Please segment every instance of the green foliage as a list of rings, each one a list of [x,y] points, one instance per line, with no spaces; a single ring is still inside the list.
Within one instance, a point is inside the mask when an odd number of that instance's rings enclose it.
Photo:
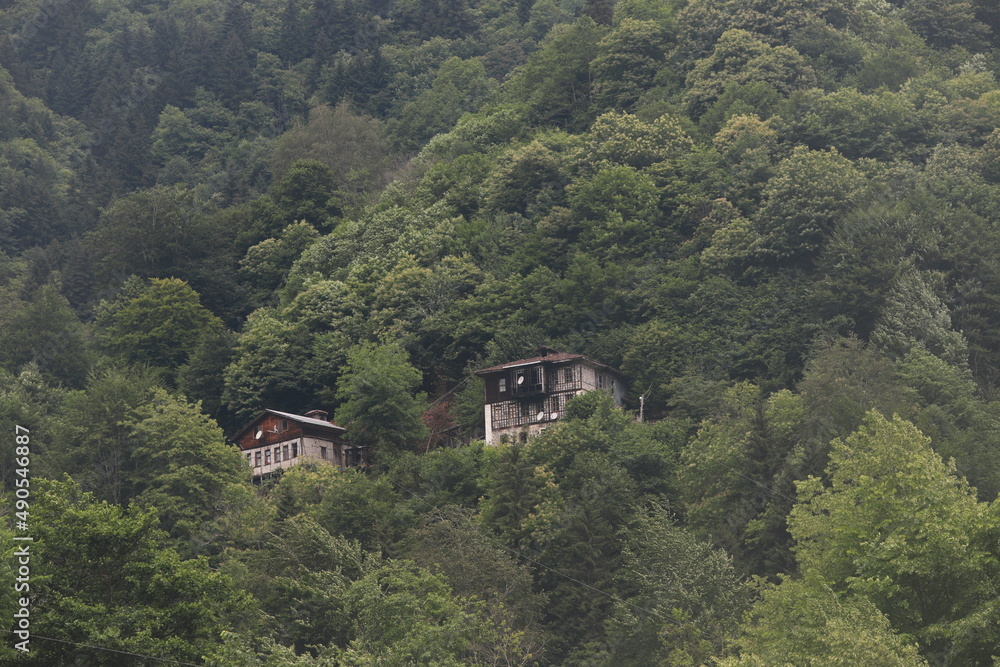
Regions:
[[[135,468],[135,455],[127,422],[139,407],[150,402],[159,385],[153,374],[147,370],[113,366],[91,374],[84,389],[67,394],[60,406],[58,417],[50,427],[55,435],[52,456],[57,461],[56,470],[71,474],[83,490],[92,494],[99,500],[122,505],[135,496],[137,481],[131,473]]]
[[[66,171],[53,154],[45,149],[33,138],[11,140],[0,143],[0,232],[0,239],[10,248],[25,248],[45,243],[54,236],[66,232],[69,226],[61,219],[67,212],[68,180]]]
[[[864,182],[863,177],[850,162],[835,151],[824,152],[812,151],[800,147],[775,167],[775,174],[763,191],[763,202],[756,218],[762,235],[763,259],[772,262],[794,262],[813,257],[822,249],[837,219],[855,205]]]
[[[583,16],[573,24],[557,26],[548,36],[545,44],[521,69],[509,85],[510,94],[528,104],[535,119],[541,123],[563,125],[579,129],[590,117],[591,82],[589,68],[591,62],[598,53],[598,44],[607,31],[587,16]]]
[[[334,191],[336,185],[333,170],[326,164],[317,160],[303,160],[294,161],[282,175],[272,188],[271,196],[276,205],[288,219],[310,223],[319,230],[328,231],[331,227],[330,219],[339,216],[341,212],[339,197]]]
[[[526,547],[532,538],[532,533],[540,526],[544,529],[554,508],[558,507],[557,489],[551,474],[545,468],[536,465],[527,457],[523,444],[501,445],[487,472],[486,492],[480,505],[481,520],[490,529],[499,535],[506,544],[516,547]]]
[[[537,206],[536,202],[552,191],[561,186],[558,159],[551,149],[536,139],[526,146],[510,151],[499,160],[496,169],[485,186],[489,189],[488,200],[490,207],[503,212],[526,214]]]
[[[773,47],[747,31],[733,29],[722,34],[711,55],[697,62],[688,76],[685,100],[693,116],[701,116],[710,104],[719,98],[727,86],[754,83],[768,83],[780,93],[787,94],[794,90],[807,88],[815,83],[815,74],[798,52],[789,46]]]
[[[530,630],[537,620],[545,597],[534,592],[532,577],[525,563],[484,532],[482,526],[475,522],[472,512],[452,505],[443,507],[427,515],[421,525],[412,530],[407,540],[410,544],[407,553],[418,565],[443,574],[456,593],[465,597],[475,597],[485,602],[491,616],[497,619],[498,624],[511,624],[515,627]]]
[[[884,159],[897,159],[907,154],[920,151],[925,141],[917,110],[907,96],[886,91],[875,94],[865,94],[853,89],[845,88],[821,97],[810,104],[810,111],[802,122],[802,138],[813,148],[834,148],[850,159],[869,157]]]
[[[996,518],[988,505],[976,501],[974,490],[955,475],[954,462],[945,462],[929,447],[929,440],[910,423],[895,416],[891,421],[873,410],[857,432],[844,440],[833,440],[828,471],[832,485],[825,487],[820,479],[811,477],[799,484],[799,500],[788,521],[797,543],[796,553],[802,575],[825,582],[836,590],[868,598],[899,631],[916,634],[925,650],[946,650],[969,661],[983,660],[992,636],[962,628],[962,619],[986,612],[993,558],[990,537],[995,529]]]
[[[212,225],[205,202],[198,199],[194,192],[181,186],[155,188],[120,198],[103,212],[98,225],[87,237],[86,244],[99,274],[106,284],[116,275],[138,275],[142,277],[192,276],[197,274],[199,263],[211,254],[210,250],[221,241],[221,230]]]
[[[902,12],[903,19],[931,45],[943,48],[962,46],[974,51],[981,49],[985,46],[985,40],[989,32],[989,27],[977,19],[974,6],[969,2],[958,2],[948,3],[935,0],[910,0]]]
[[[825,452],[827,443],[835,437],[845,437],[858,428],[868,411],[874,409],[886,413],[910,414],[912,410],[912,397],[906,389],[894,381],[894,369],[885,355],[855,338],[822,340],[817,346],[806,365],[806,373],[798,387],[806,407],[807,428],[814,443]],[[818,474],[824,464],[821,460],[811,472]]]
[[[205,532],[211,529],[208,523],[223,512],[225,500],[232,486],[246,483],[248,472],[245,461],[239,451],[226,442],[221,430],[210,417],[201,412],[200,406],[172,397],[162,390],[157,390],[149,402],[138,407],[125,425],[129,432],[132,460],[136,471],[131,475],[137,494],[134,501],[141,506],[155,506],[163,527],[174,537],[191,542],[193,550],[216,537]]]
[[[189,116],[175,106],[168,106],[161,112],[157,126],[151,135],[153,143],[151,150],[158,159],[165,163],[177,158],[183,159],[189,162],[196,162],[202,158],[208,147],[208,142],[212,136],[211,131],[194,123]]]
[[[429,89],[423,91],[414,99],[402,107],[399,120],[393,131],[400,147],[411,150],[424,144],[434,136],[453,127],[463,113],[477,110],[486,100],[493,86],[481,61],[465,61],[457,57],[452,57],[442,63]]]
[[[927,280],[916,271],[911,270],[899,276],[887,298],[887,302],[872,334],[872,340],[893,354],[902,355],[917,346],[925,347],[934,354],[956,366],[963,367],[967,365],[967,346],[961,333],[952,329],[950,316],[944,303],[934,293]]]
[[[346,601],[356,629],[356,636],[343,653],[341,660],[347,664],[365,664],[406,665],[418,660],[449,667],[465,664],[463,658],[477,630],[475,618],[463,609],[442,577],[403,562],[387,564],[370,572],[350,586],[346,592]]]
[[[108,348],[131,364],[145,364],[163,370],[168,378],[172,378],[174,371],[188,360],[201,341],[222,328],[221,322],[209,311],[201,305],[198,293],[182,280],[174,278],[154,279],[135,293],[122,293],[118,302],[108,305],[98,319],[98,324],[103,330]]]
[[[219,328],[204,335],[189,355],[185,364],[178,369],[176,379],[177,388],[189,399],[201,403],[204,411],[221,423],[228,417],[228,412],[223,412],[222,399],[224,388],[224,370],[231,363],[236,337],[233,333],[223,328]]]
[[[759,201],[761,189],[773,174],[773,169],[779,134],[768,124],[755,115],[734,115],[729,118],[725,124],[713,137],[713,145],[730,169],[731,179],[731,187],[735,195],[734,199],[743,202],[744,209]]]
[[[175,0],[136,7],[117,2],[7,3],[0,9],[0,366],[0,421],[32,428],[32,483],[66,472],[97,500],[69,492],[86,511],[53,510],[47,548],[70,566],[49,617],[58,638],[207,664],[636,664],[919,664],[913,641],[934,664],[990,664],[997,644],[994,500],[1000,485],[996,392],[1000,376],[1000,233],[1000,88],[996,79],[998,14],[990,0],[697,0],[517,0],[378,3],[290,0],[227,6]],[[625,371],[630,409],[643,399],[645,424],[598,392],[575,398],[566,417],[523,446],[451,445],[482,428],[483,385],[470,370],[530,356],[539,344],[581,353]],[[242,462],[204,410],[231,431],[265,407],[299,413],[324,403],[380,458],[359,475],[305,463],[264,487],[247,485]],[[730,643],[747,595],[733,571],[769,576],[735,644]],[[794,518],[798,552],[787,529],[795,482],[807,479]],[[34,662],[61,665],[74,657],[53,643]],[[899,421],[864,421],[872,408],[910,421],[930,442]],[[90,514],[104,516],[120,537],[97,537]],[[220,577],[175,552],[208,554]],[[16,480],[9,446],[0,461],[5,486]]]
[[[342,402],[336,413],[337,421],[349,428],[348,437],[354,441],[372,446],[377,456],[387,459],[394,453],[413,449],[425,440],[428,434],[421,417],[424,410],[424,395],[414,394],[421,381],[420,372],[410,364],[405,350],[395,344],[378,345],[362,344],[348,352],[347,362],[338,383],[337,396]]]
[[[289,645],[301,654],[308,647],[335,642],[340,645],[349,641],[351,625],[342,601],[344,590],[349,582],[359,577],[367,565],[358,541],[332,535],[311,518],[301,515],[288,518],[271,526],[265,539],[227,563],[234,576],[260,602],[262,610],[278,621],[273,637],[282,645]]]
[[[335,107],[319,106],[311,109],[308,122],[294,126],[276,140],[273,171],[278,182],[298,160],[319,161],[330,169],[332,186],[351,203],[356,203],[383,178],[391,165],[391,158],[381,124],[377,120],[353,113],[347,104],[341,104]],[[324,205],[334,192],[330,191],[320,204]]]
[[[237,341],[233,362],[224,370],[225,388],[222,396],[223,404],[240,421],[245,422],[264,408],[293,409],[303,404],[314,388],[305,371],[309,361],[310,345],[308,332],[303,326],[284,322],[267,310],[259,310],[248,319],[246,328]]]
[[[374,478],[358,471],[341,471],[329,466],[304,464],[293,468],[283,475],[273,495],[281,517],[289,517],[302,513],[313,518],[332,534],[349,538],[362,538],[368,549],[387,549],[401,534],[411,520],[410,510],[395,507],[399,499],[398,492],[386,477]]]
[[[314,226],[304,219],[287,226],[278,238],[270,238],[249,248],[246,254],[240,263],[240,270],[246,277],[246,281],[255,287],[261,300],[269,296],[281,285],[296,259],[313,243],[320,237]],[[307,212],[299,208],[296,212]],[[314,211],[314,217],[319,214]]]
[[[677,158],[693,148],[693,142],[678,119],[666,113],[650,122],[646,122],[632,114],[609,112],[600,116],[591,124],[588,134],[588,159],[595,164],[608,161],[640,169],[649,167],[657,163]]]
[[[422,513],[430,508],[450,504],[473,508],[483,496],[486,468],[491,460],[491,453],[486,451],[483,444],[475,442],[461,447],[436,449],[423,455],[408,454],[400,457],[395,461],[391,475],[393,483],[413,496],[412,506],[415,512]]]
[[[668,41],[663,29],[653,21],[641,21],[628,18],[622,20],[598,43],[598,52],[591,63],[594,75],[594,95],[596,103],[603,109],[629,109],[637,103],[645,89],[650,87],[661,64]]]
[[[717,663],[726,667],[745,667],[769,665],[853,665],[873,662],[887,666],[912,667],[928,664],[918,654],[917,647],[893,631],[888,618],[864,597],[841,597],[827,586],[808,580],[786,578],[778,586],[764,586],[761,600],[754,607],[743,626],[744,633],[737,642],[741,652],[740,657],[721,660]],[[796,619],[795,632],[788,632],[788,619]]]
[[[790,456],[797,447],[805,411],[802,398],[785,390],[765,397],[756,386],[742,383],[729,388],[723,400],[720,412],[714,419],[703,422],[696,435],[681,452],[678,479],[687,522],[702,531],[737,558],[741,566],[756,574],[769,574],[786,570],[790,561],[788,537],[783,523],[788,510]]]
[[[586,249],[608,252],[617,247],[630,248],[643,241],[655,240],[658,214],[658,192],[653,179],[628,166],[610,166],[600,170],[592,178],[574,183],[570,191],[569,202],[575,214],[581,218],[580,244]]]
[[[194,662],[211,649],[221,631],[241,630],[254,621],[251,598],[236,590],[230,577],[211,571],[205,559],[182,560],[172,548],[165,546],[155,511],[134,507],[128,510],[94,499],[70,481],[34,480],[31,507],[34,542],[31,551],[33,600],[45,602],[35,605],[31,618],[33,633],[72,643],[33,642],[28,664],[69,664],[83,657],[99,665],[117,664],[117,655],[83,647],[93,644],[110,649]]]
[[[83,326],[55,284],[50,283],[41,288],[30,302],[17,305],[0,316],[0,366],[12,373],[20,373],[23,368],[30,364],[49,382],[75,388],[82,386],[92,360],[88,338]]]
[[[616,604],[615,614],[608,621],[610,646],[608,664],[624,665],[702,665],[712,656],[721,654],[733,637],[733,625],[749,607],[750,598],[748,586],[739,580],[726,553],[695,538],[682,528],[675,526],[666,509],[656,508],[650,516],[640,518],[630,527],[619,578],[625,583],[626,597]]]

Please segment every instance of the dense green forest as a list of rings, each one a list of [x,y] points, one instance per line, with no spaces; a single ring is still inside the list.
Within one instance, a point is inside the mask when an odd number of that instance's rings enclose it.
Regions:
[[[15,610],[15,424],[31,430],[31,653],[0,647],[0,663],[38,666],[147,664],[391,666],[1000,665],[1000,455],[1000,10],[993,0],[2,0],[0,18],[0,468],[4,488],[0,608]],[[473,370],[527,356],[540,344],[587,355],[626,373],[633,411],[644,397],[644,422],[597,391],[571,401],[568,418],[526,444],[483,445],[483,386]],[[228,436],[264,407],[295,413],[323,407],[374,455],[365,472],[302,464],[258,487]]]

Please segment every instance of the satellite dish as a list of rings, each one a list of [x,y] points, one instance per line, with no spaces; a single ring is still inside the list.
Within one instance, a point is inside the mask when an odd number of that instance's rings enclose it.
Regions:
[[[516,382],[518,385],[522,385],[524,383],[524,379],[525,379],[523,375],[519,375],[517,378]]]
[[[263,435],[263,431],[262,430],[258,430],[255,435],[255,438],[259,440],[260,439],[261,439]]]
[[[550,418],[553,420],[557,419],[558,417],[558,412],[553,412],[550,414]]]
[[[539,421],[543,419],[545,415],[544,411],[540,412],[536,415],[536,421]]]

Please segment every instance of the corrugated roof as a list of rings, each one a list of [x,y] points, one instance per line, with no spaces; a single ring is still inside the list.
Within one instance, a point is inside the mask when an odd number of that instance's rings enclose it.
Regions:
[[[508,363],[492,367],[481,369],[476,371],[477,374],[499,371],[525,365],[529,365],[544,361],[556,362],[567,361],[577,359],[584,359],[583,355],[570,353],[556,352],[558,353],[551,353],[545,356],[540,356],[508,362]]]
[[[270,409],[265,409],[235,433],[234,440],[238,439],[263,417],[267,414],[272,414],[295,421],[299,423],[322,427],[346,433],[346,429],[334,423],[300,415],[278,411]]]
[[[332,422],[317,419],[300,415],[292,414],[269,409],[265,411],[274,414],[303,423],[312,425],[330,427],[344,431],[346,431],[346,429]]]
[[[622,373],[614,368],[598,362],[591,360],[580,354],[560,352],[552,352],[547,355],[518,360],[492,367],[476,370],[475,374],[480,375],[539,363],[540,362],[562,362],[574,360],[583,360],[600,367],[620,375]]]

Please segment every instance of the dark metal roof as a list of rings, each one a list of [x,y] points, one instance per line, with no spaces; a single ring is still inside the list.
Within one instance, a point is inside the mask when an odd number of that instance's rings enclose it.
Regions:
[[[263,417],[268,414],[276,415],[302,424],[324,428],[339,432],[346,432],[346,429],[334,423],[300,415],[273,410],[269,409],[265,409],[257,415],[240,429],[236,433],[233,439],[237,440]]]
[[[536,364],[543,362],[558,363],[576,360],[581,360],[602,368],[618,375],[622,375],[620,371],[614,368],[587,358],[580,354],[560,352],[553,351],[545,355],[513,361],[500,365],[477,370],[474,374],[481,375]]]
[[[342,431],[346,431],[346,429],[332,422],[317,419],[300,415],[272,410],[265,410],[265,413],[269,412],[300,423],[326,427],[331,427]]]

